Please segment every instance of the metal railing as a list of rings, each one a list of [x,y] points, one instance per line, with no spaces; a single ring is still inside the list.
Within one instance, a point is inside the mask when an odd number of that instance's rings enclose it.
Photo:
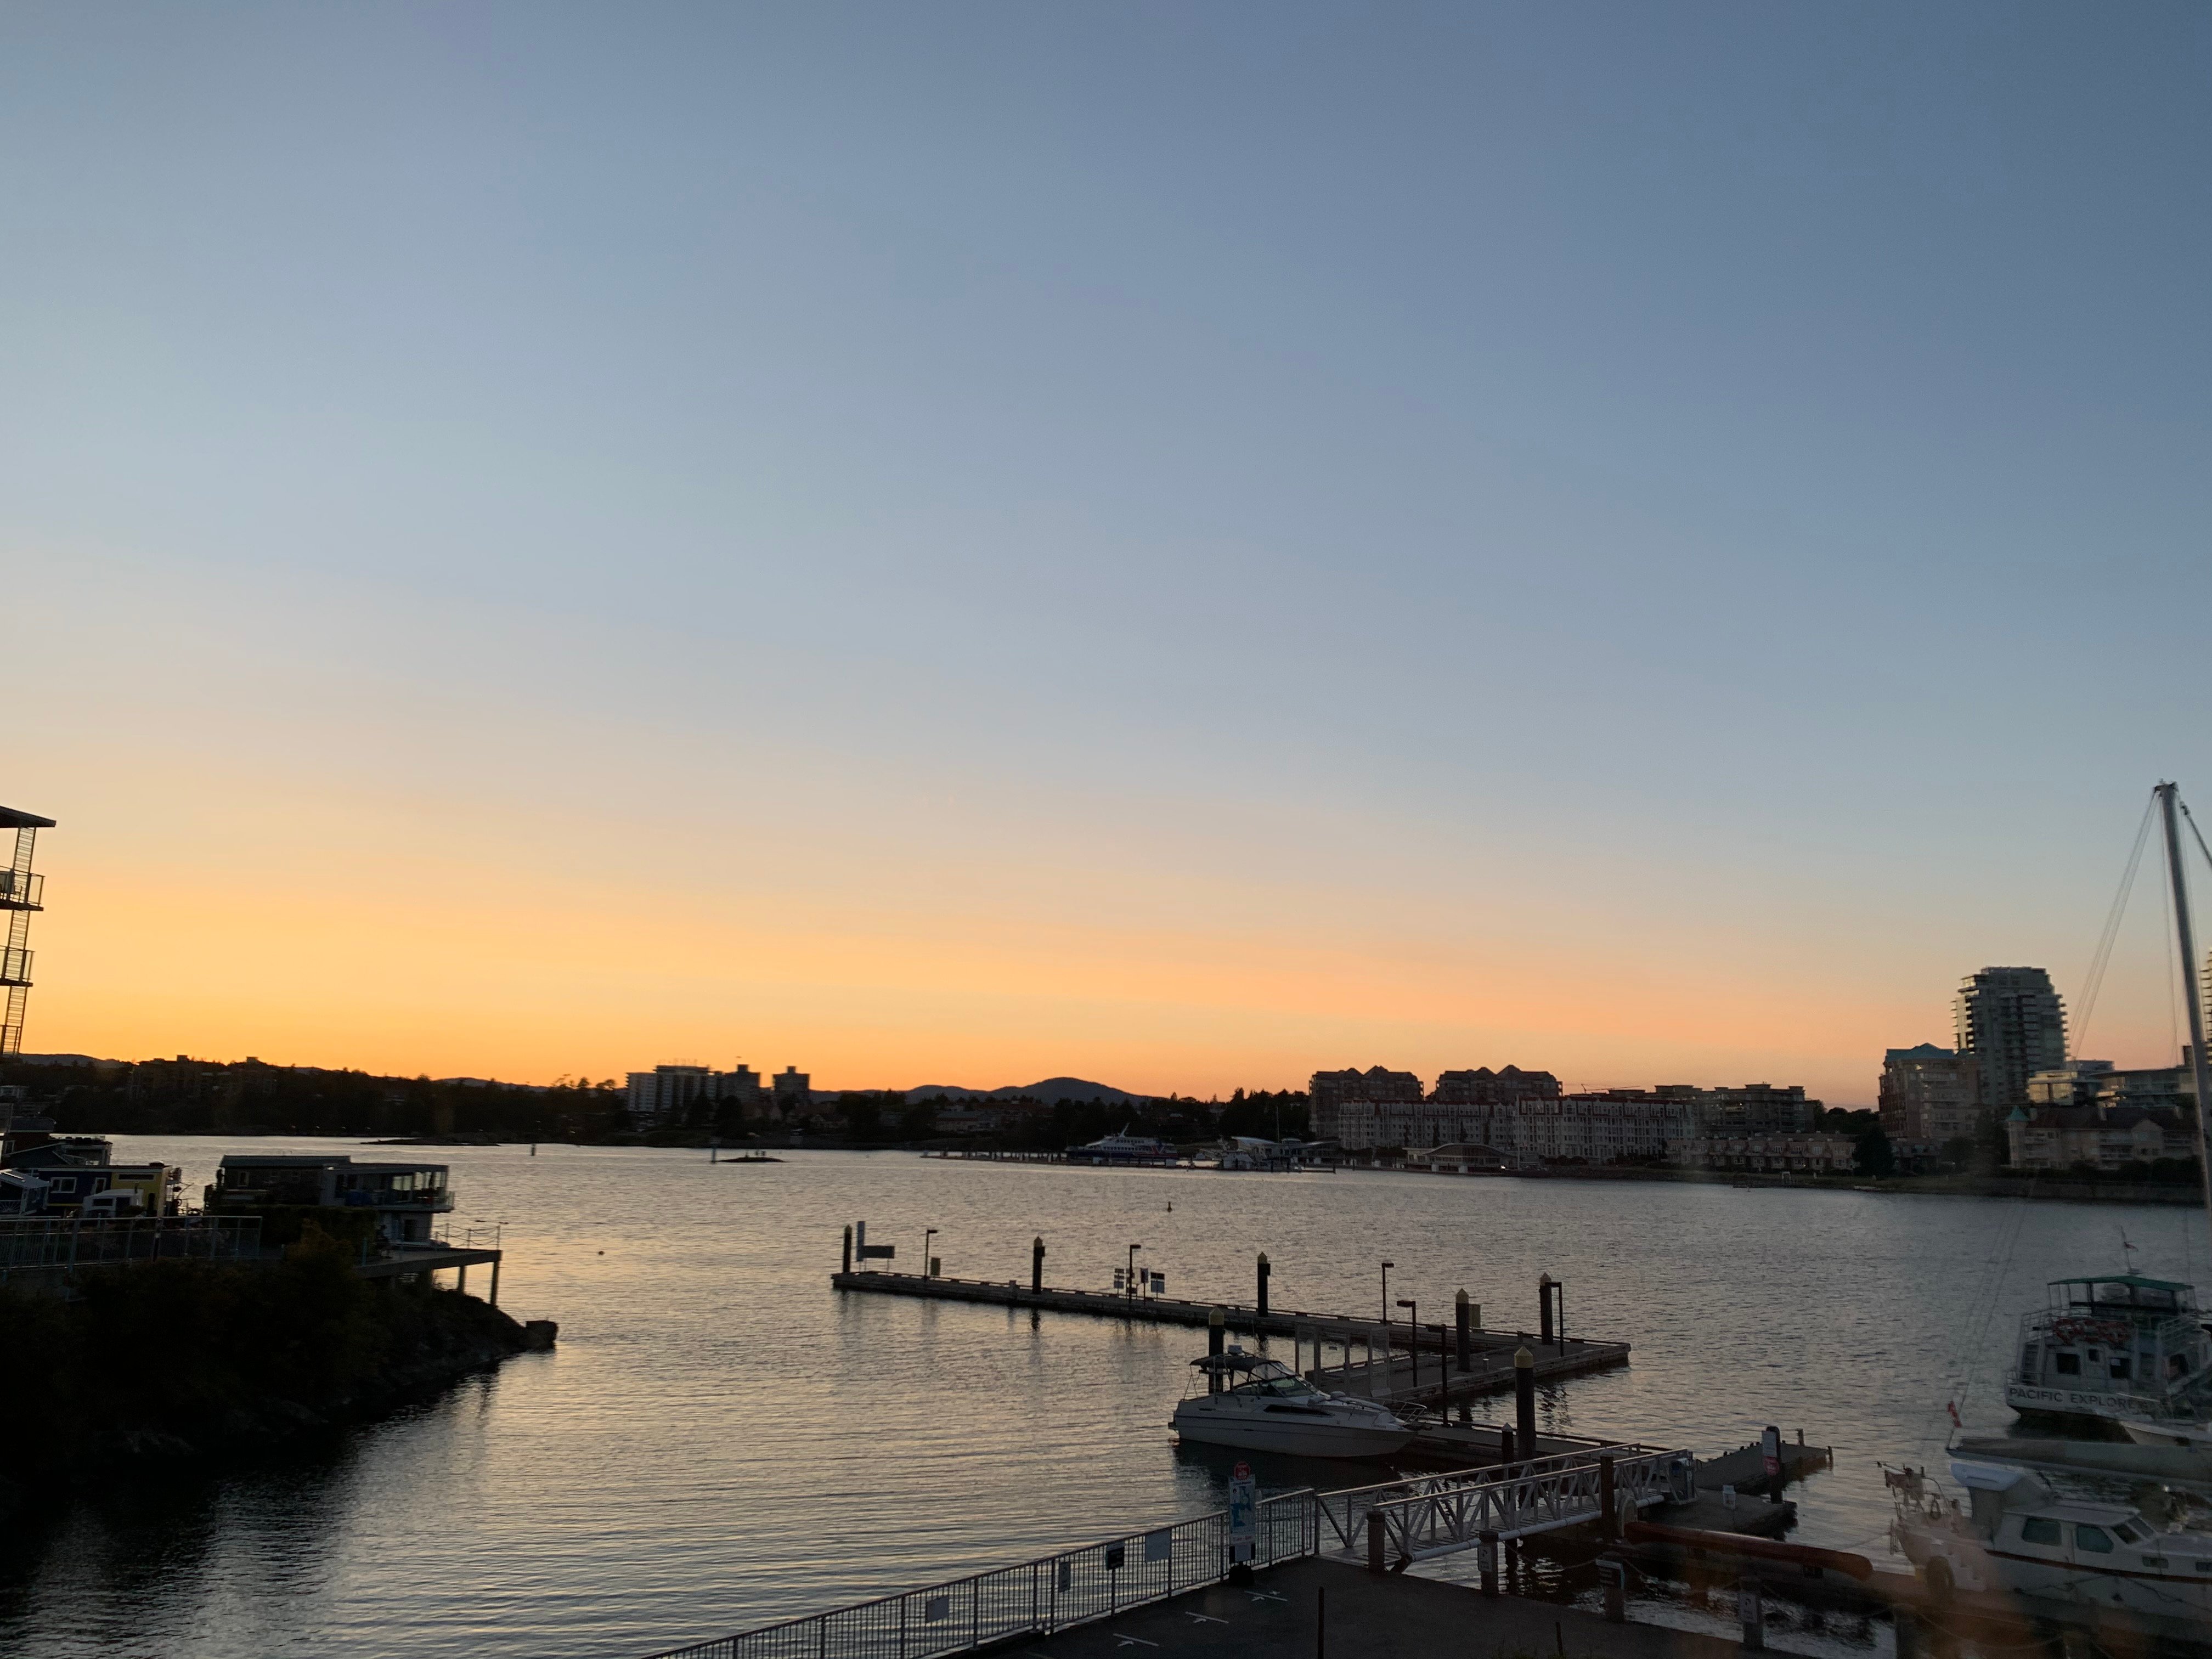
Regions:
[[[10,1269],[84,1267],[157,1260],[240,1260],[260,1256],[261,1218],[183,1216],[86,1220],[70,1217],[0,1218],[0,1273]]]
[[[32,967],[34,953],[28,949],[9,947],[0,949],[0,985],[28,985],[31,981]]]
[[[43,888],[43,874],[0,868],[0,908],[33,909],[42,908]]]
[[[1218,1512],[1152,1530],[1133,1534],[1033,1560],[652,1656],[652,1659],[934,1659],[1016,1637],[1044,1636],[1218,1582],[1231,1567],[1228,1516]],[[1257,1507],[1254,1567],[1317,1553],[1322,1540],[1310,1489],[1264,1499]]]
[[[1602,1502],[1601,1455],[1612,1460],[1616,1504],[1624,1513],[1664,1501],[1686,1501],[1692,1494],[1695,1461],[1686,1452],[1624,1445],[1599,1451],[1583,1450],[1511,1466],[1509,1471],[1431,1476],[1319,1494],[1315,1501],[1323,1529],[1323,1548],[1363,1555],[1368,1548],[1369,1516],[1380,1516],[1388,1546],[1400,1559],[1417,1560],[1474,1547],[1486,1532],[1508,1540],[1598,1519]]]

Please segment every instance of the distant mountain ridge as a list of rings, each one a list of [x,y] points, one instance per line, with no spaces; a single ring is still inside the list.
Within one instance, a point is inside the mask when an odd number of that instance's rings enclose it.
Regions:
[[[1010,1100],[1027,1097],[1050,1103],[1061,1100],[1120,1105],[1135,1105],[1149,1102],[1153,1097],[1134,1095],[1103,1084],[1072,1077],[1062,1076],[1047,1079],[1029,1085],[1009,1085],[985,1091],[955,1085],[922,1085],[905,1091],[909,1103],[928,1100],[941,1095],[953,1100]]]

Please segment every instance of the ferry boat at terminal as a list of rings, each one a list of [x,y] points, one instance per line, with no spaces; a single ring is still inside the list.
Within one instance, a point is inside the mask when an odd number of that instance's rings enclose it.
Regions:
[[[1174,1145],[1152,1137],[1132,1134],[1125,1131],[1105,1135],[1097,1141],[1067,1148],[1065,1155],[1070,1163],[1088,1162],[1096,1164],[1171,1164],[1179,1161],[1182,1156]]]

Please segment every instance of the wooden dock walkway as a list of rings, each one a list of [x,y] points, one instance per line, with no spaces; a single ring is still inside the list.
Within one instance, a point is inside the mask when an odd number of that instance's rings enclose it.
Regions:
[[[1470,1334],[1470,1369],[1462,1372],[1454,1365],[1455,1330],[1437,1325],[1389,1324],[1342,1315],[1271,1310],[1263,1315],[1255,1306],[1050,1287],[1035,1290],[1014,1281],[985,1281],[869,1271],[835,1273],[831,1283],[839,1291],[961,1302],[1206,1329],[1218,1309],[1230,1333],[1291,1339],[1299,1346],[1299,1368],[1321,1386],[1395,1402],[1454,1400],[1511,1391],[1514,1385],[1513,1354],[1525,1345],[1534,1357],[1534,1379],[1541,1384],[1627,1364],[1629,1344],[1566,1336],[1548,1341],[1528,1333],[1476,1330]],[[1327,1346],[1346,1350],[1344,1363],[1324,1365],[1320,1361]],[[1351,1361],[1350,1347],[1372,1352],[1372,1360]]]

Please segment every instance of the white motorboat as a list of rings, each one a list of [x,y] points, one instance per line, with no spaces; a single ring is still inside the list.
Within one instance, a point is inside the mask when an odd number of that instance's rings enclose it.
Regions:
[[[2002,1593],[2081,1607],[2118,1608],[2154,1619],[2200,1621],[2212,1611],[2212,1532],[2187,1516],[2183,1499],[2157,1492],[2141,1503],[2098,1501],[2061,1496],[2042,1475],[2016,1465],[1958,1461],[1950,1465],[1953,1477],[1968,1494],[1967,1507],[1945,1497],[1918,1471],[1890,1472],[1898,1511],[1890,1536],[1939,1600],[1957,1590]]]
[[[2022,1318],[2018,1366],[2006,1382],[2005,1401],[2023,1416],[2099,1419],[2118,1423],[2197,1419],[2212,1381],[2212,1346],[2197,1306],[2192,1285],[2129,1273],[2057,1280],[2050,1285],[2047,1307]]]
[[[1191,1361],[1203,1386],[1180,1402],[1170,1423],[1182,1439],[1244,1449],[1316,1458],[1376,1458],[1390,1456],[1412,1442],[1414,1431],[1379,1402],[1321,1390],[1279,1362],[1232,1351]]]

